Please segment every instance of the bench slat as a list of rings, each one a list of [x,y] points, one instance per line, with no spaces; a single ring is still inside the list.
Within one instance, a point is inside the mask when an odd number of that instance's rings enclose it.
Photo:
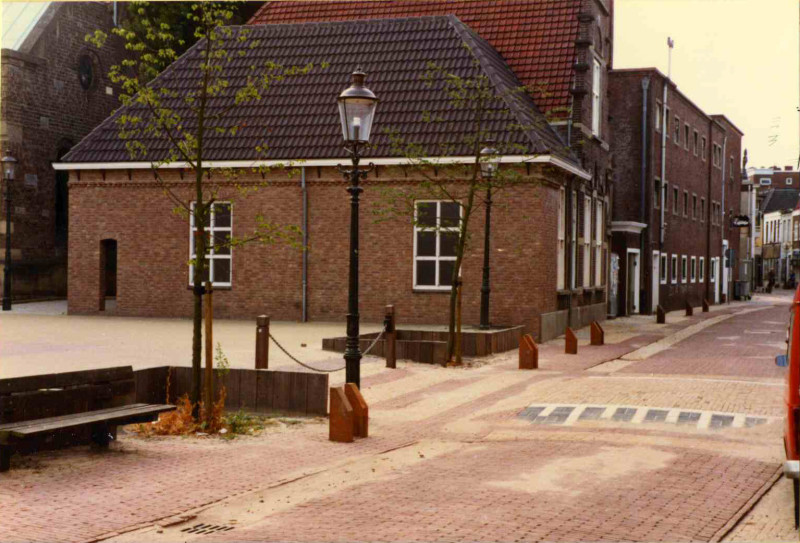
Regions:
[[[133,379],[133,371],[131,366],[121,366],[109,368],[31,376],[5,379],[0,379],[0,395],[32,391],[45,388],[59,388],[75,386],[85,384],[99,383],[129,379]]]
[[[162,412],[174,410],[176,406],[168,405],[146,404],[134,404],[126,406],[57,417],[0,425],[0,435],[5,434],[17,437],[24,437],[56,430],[102,422],[118,423],[125,420],[149,415],[156,415]]]

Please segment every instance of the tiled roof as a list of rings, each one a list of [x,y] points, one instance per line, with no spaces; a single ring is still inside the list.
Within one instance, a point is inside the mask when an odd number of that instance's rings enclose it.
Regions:
[[[404,0],[352,1],[267,1],[248,24],[268,24],[423,16],[453,14],[490,43],[502,56],[524,85],[532,89],[542,89],[534,93],[534,98],[541,109],[546,112],[552,109],[569,107],[572,67],[575,61],[575,43],[578,37],[580,0]]]
[[[246,52],[242,58],[235,55],[222,74],[231,83],[226,95],[213,99],[210,115],[232,103],[234,93],[243,85],[250,66],[272,61],[285,66],[330,63],[327,68],[318,67],[308,74],[289,78],[271,86],[259,103],[239,105],[232,110],[228,126],[241,126],[237,135],[206,133],[206,160],[304,159],[344,157],[336,97],[349,84],[351,72],[360,65],[368,75],[367,84],[380,99],[373,130],[371,157],[395,157],[388,132],[400,133],[406,141],[421,145],[429,156],[440,156],[442,146],[453,146],[446,154],[466,157],[472,153],[464,144],[464,138],[475,133],[472,109],[455,107],[440,85],[428,86],[422,77],[430,60],[466,79],[485,73],[499,94],[521,84],[496,51],[454,16],[430,17],[284,25],[235,26],[228,48]],[[572,156],[526,93],[515,93],[503,103],[493,104],[493,116],[484,126],[497,142],[523,145],[530,153],[559,155],[570,160]],[[115,119],[124,114],[148,115],[142,107],[121,108],[70,151],[63,162],[131,162]],[[153,84],[182,92],[196,87],[199,80],[200,42],[160,75]],[[163,137],[146,140],[148,155],[135,160],[154,161],[164,159],[169,145]],[[191,125],[194,120],[182,100],[176,98],[168,106],[179,110],[185,124]],[[259,40],[256,48],[236,40],[243,27],[252,31],[248,40]],[[425,111],[446,122],[423,122]],[[266,155],[256,153],[259,145],[267,147]]]
[[[766,195],[762,203],[762,212],[767,213],[786,210],[793,209],[798,205],[798,200],[800,196],[800,190],[796,189],[772,189]]]

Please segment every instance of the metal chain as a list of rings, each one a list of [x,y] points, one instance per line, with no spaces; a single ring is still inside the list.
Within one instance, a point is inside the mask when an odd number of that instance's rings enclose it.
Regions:
[[[292,355],[269,333],[269,338],[274,342],[277,347],[293,361],[302,366],[313,371],[324,373],[333,373],[345,369],[346,365],[333,369],[322,369],[316,368],[302,362]],[[384,331],[381,332],[372,343],[361,355],[365,355],[374,347],[384,334]]]

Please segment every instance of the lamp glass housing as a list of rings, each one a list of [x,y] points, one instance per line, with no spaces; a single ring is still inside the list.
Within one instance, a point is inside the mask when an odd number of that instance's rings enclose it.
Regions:
[[[12,180],[14,179],[15,172],[15,168],[17,160],[9,156],[4,156],[1,160],[3,167],[3,175],[5,179]]]
[[[483,158],[480,163],[481,171],[483,177],[488,179],[494,176],[499,168],[500,158],[496,149],[492,147],[487,147],[481,150],[481,154]]]
[[[339,113],[345,142],[352,143],[368,143],[371,133],[371,129],[378,101],[373,92],[364,86],[365,74],[359,70],[352,74],[352,83],[350,87],[341,93],[338,99]]]

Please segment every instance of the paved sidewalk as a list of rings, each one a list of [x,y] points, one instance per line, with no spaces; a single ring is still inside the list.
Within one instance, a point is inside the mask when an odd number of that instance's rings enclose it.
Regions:
[[[516,352],[496,356],[474,367],[446,368],[401,362],[391,371],[378,362],[364,365],[363,390],[370,407],[370,438],[346,445],[328,442],[326,420],[228,441],[211,438],[139,438],[124,433],[108,454],[93,454],[83,447],[14,459],[13,470],[0,476],[0,509],[11,522],[0,523],[0,540],[57,541],[209,541],[282,540],[305,541],[573,541],[577,540],[708,541],[754,534],[769,540],[786,533],[785,518],[765,520],[758,503],[760,497],[791,510],[772,489],[782,461],[781,428],[782,381],[739,356],[750,356],[739,342],[718,337],[768,336],[746,332],[782,330],[781,307],[763,310],[756,323],[743,314],[716,324],[650,358],[617,369],[618,357],[667,335],[728,312],[769,305],[762,300],[685,319],[672,314],[668,327],[652,325],[652,316],[606,323],[608,346],[581,346],[580,355],[563,355],[563,340],[541,345],[541,370],[517,371]],[[678,416],[688,411],[735,414],[737,422],[757,418],[767,421],[754,426],[683,423]],[[557,406],[593,405],[611,416],[583,419],[558,416]],[[528,406],[550,404],[544,424],[520,415]],[[676,421],[644,421],[650,408],[674,409]],[[771,340],[753,351],[753,356],[774,357],[781,346]],[[190,533],[199,523],[227,531],[208,534]],[[721,374],[720,360],[731,360],[730,372]],[[653,363],[659,374],[638,368]],[[749,531],[737,532],[746,517]]]

